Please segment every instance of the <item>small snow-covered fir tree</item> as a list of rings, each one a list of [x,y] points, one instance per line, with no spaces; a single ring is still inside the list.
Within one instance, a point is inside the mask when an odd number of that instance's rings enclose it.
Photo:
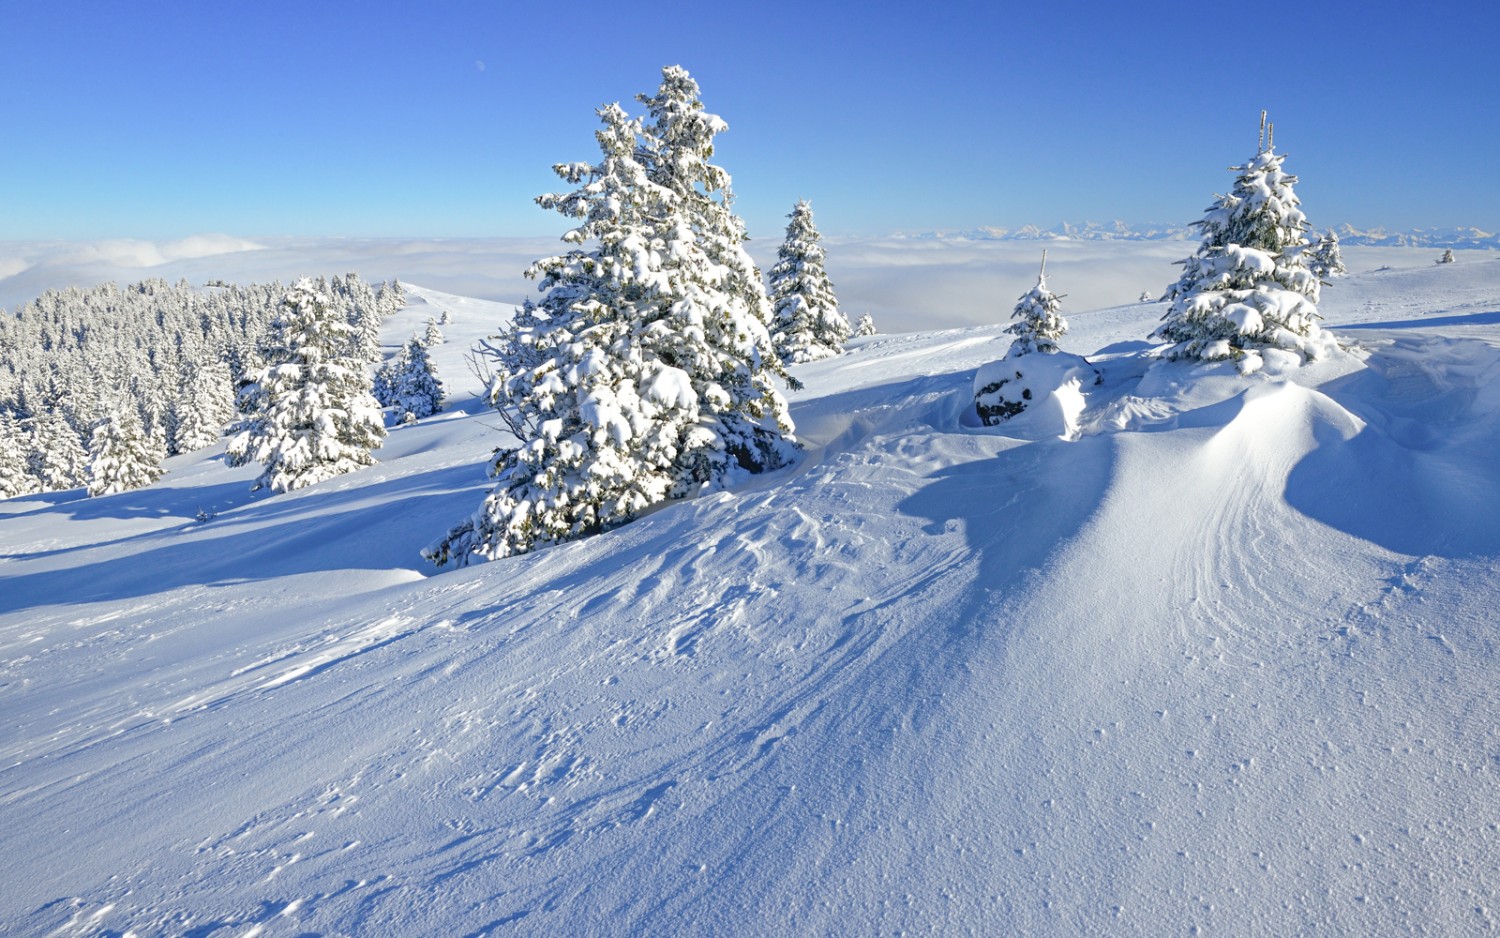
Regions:
[[[482,348],[495,369],[489,397],[519,440],[516,448],[500,452],[491,468],[497,484],[476,513],[423,553],[438,565],[501,558],[624,524],[652,504],[729,484],[744,474],[778,467],[792,460],[796,448],[785,403],[769,381],[780,369],[765,326],[769,307],[758,275],[743,248],[743,226],[728,208],[728,173],[706,162],[723,121],[702,111],[695,84],[682,69],[668,68],[659,95],[646,100],[654,122],[648,127],[613,104],[599,109],[600,162],[561,164],[554,169],[575,191],[541,196],[537,203],[580,221],[563,239],[576,248],[534,264],[527,275],[539,279],[544,298],[519,312],[510,331]]]
[[[423,341],[428,348],[430,348],[443,343],[444,337],[436,319],[432,317],[429,317],[426,324]]]
[[[27,440],[23,438],[23,429],[21,423],[6,412],[0,412],[0,499],[7,499],[34,492],[37,488],[36,481],[27,470]]]
[[[808,202],[802,199],[793,208],[776,264],[771,268],[769,294],[773,309],[773,341],[782,362],[788,364],[818,360],[840,354],[853,329],[847,318],[839,309],[837,300],[824,268],[825,252]]]
[[[1163,357],[1209,360],[1235,359],[1246,373],[1262,365],[1261,349],[1276,348],[1296,353],[1305,360],[1326,357],[1336,349],[1335,341],[1319,329],[1317,309],[1320,282],[1304,261],[1307,225],[1293,189],[1296,179],[1281,169],[1285,156],[1274,152],[1274,140],[1262,114],[1261,149],[1250,162],[1232,169],[1238,174],[1231,193],[1220,197],[1196,225],[1205,236],[1197,252],[1183,262],[1185,272],[1167,291],[1173,302],[1152,337],[1171,343],[1162,352]]]
[[[385,434],[379,407],[370,393],[370,380],[352,325],[327,296],[304,279],[287,291],[275,322],[267,358],[269,363],[241,393],[250,413],[228,446],[231,461],[257,461],[264,469],[255,486],[283,493],[374,464],[371,451],[380,446]]]
[[[1308,267],[1320,280],[1328,277],[1346,273],[1347,269],[1342,259],[1340,244],[1336,233],[1329,229],[1308,252]]]
[[[878,334],[873,318],[869,313],[865,313],[860,317],[855,326],[854,331],[854,337],[868,337]]]
[[[109,495],[145,487],[156,481],[162,473],[160,462],[161,452],[148,436],[133,406],[124,406],[99,422],[93,430],[90,443],[87,490],[91,497]]]
[[[1438,264],[1448,264],[1456,262],[1456,258],[1453,250],[1451,248],[1443,250],[1445,251],[1436,262]]]
[[[411,423],[440,411],[444,398],[442,382],[438,378],[429,357],[427,345],[423,339],[413,336],[404,345],[389,379],[390,401],[386,406],[393,406],[402,423]]]
[[[1061,297],[1047,289],[1045,268],[1046,254],[1044,250],[1037,284],[1030,290],[1021,296],[1011,315],[1017,321],[1004,331],[1015,336],[1013,346],[1016,354],[1024,354],[1033,352],[1054,353],[1058,351],[1057,340],[1068,331],[1066,320],[1060,315]]]
[[[1098,383],[1099,375],[1083,357],[1061,352],[1056,341],[1067,332],[1067,324],[1060,313],[1061,297],[1047,288],[1044,251],[1036,285],[1020,297],[1011,316],[1017,321],[1005,330],[1015,337],[1002,360],[986,364],[977,371],[973,386],[975,413],[983,425],[992,426],[1014,418],[1031,409],[1039,408],[1056,419],[1052,431],[1069,438],[1077,432],[1077,419],[1082,410],[1084,384]]]

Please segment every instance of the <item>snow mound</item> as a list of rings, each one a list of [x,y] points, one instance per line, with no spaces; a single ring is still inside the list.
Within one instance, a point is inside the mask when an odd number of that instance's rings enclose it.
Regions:
[[[1072,439],[1079,434],[1079,420],[1086,407],[1085,389],[1099,383],[1101,377],[1085,358],[1063,352],[1015,354],[1013,345],[1011,352],[1001,360],[981,366],[976,373],[973,384],[974,407],[965,411],[965,423],[987,426],[1004,425],[1007,433],[1036,438],[1050,436]]]

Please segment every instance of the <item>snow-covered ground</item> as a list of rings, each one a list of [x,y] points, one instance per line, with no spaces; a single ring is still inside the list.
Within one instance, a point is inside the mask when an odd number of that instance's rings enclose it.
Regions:
[[[172,460],[164,480],[145,490],[89,500],[76,491],[0,503],[0,932],[46,935],[557,934],[1473,934],[1500,928],[1500,652],[1500,260],[1477,251],[1439,268],[1428,249],[1346,249],[1351,275],[1323,292],[1328,326],[1364,352],[1283,375],[1236,376],[1228,366],[1152,365],[1139,355],[1162,307],[1138,303],[1092,310],[1064,299],[1072,331],[1061,344],[1101,368],[1074,441],[967,424],[974,369],[1004,353],[1003,316],[1034,277],[1033,245],[1012,245],[1016,287],[967,295],[943,330],[860,339],[846,356],[793,369],[807,387],[790,397],[806,459],[737,491],[670,505],[608,535],[466,570],[437,573],[416,552],[477,505],[487,485],[478,466],[501,439],[463,352],[509,314],[506,305],[414,286],[413,304],[387,324],[390,349],[443,309],[453,319],[433,357],[454,398],[450,411],[391,432],[377,467],[284,496],[247,491],[257,467],[226,469],[213,450]],[[1122,301],[1165,285],[1186,246],[1119,244],[1108,281]],[[832,244],[828,264],[842,295],[885,291]],[[981,262],[940,254],[905,271],[918,284]],[[1051,285],[1069,294],[1066,253],[1048,244]],[[230,256],[215,275],[240,279]]]

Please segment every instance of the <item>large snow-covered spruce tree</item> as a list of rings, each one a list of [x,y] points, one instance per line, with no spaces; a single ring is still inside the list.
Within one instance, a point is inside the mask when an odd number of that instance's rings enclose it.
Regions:
[[[165,454],[148,435],[133,405],[128,403],[97,423],[92,432],[89,450],[87,493],[92,497],[110,495],[145,487],[156,481],[162,475],[161,460]]]
[[[254,488],[268,487],[274,492],[287,492],[374,464],[371,451],[380,446],[385,434],[379,407],[370,392],[370,378],[354,334],[355,328],[329,298],[304,279],[288,290],[274,323],[266,357],[268,363],[242,391],[243,408],[248,415],[227,447],[229,462],[261,462],[263,471]]]
[[[1283,171],[1284,155],[1277,154],[1263,114],[1260,150],[1248,163],[1231,168],[1237,175],[1232,191],[1218,198],[1195,225],[1204,236],[1197,253],[1183,261],[1184,273],[1166,292],[1172,304],[1152,337],[1171,343],[1162,353],[1163,357],[1211,360],[1237,359],[1243,372],[1253,371],[1262,364],[1261,350],[1275,348],[1299,354],[1305,360],[1326,357],[1336,349],[1336,342],[1317,327],[1320,282],[1305,262],[1307,224],[1293,189],[1297,178]]]
[[[788,364],[824,359],[841,353],[852,331],[850,322],[839,309],[836,295],[824,269],[825,253],[808,201],[802,199],[793,208],[776,264],[771,268],[769,296],[773,306],[773,341],[782,362]]]
[[[743,226],[729,208],[727,172],[706,162],[723,121],[702,111],[695,84],[681,68],[668,68],[659,95],[646,100],[654,122],[632,119],[616,104],[598,109],[600,162],[560,164],[554,169],[575,190],[540,196],[537,203],[579,221],[562,239],[574,249],[539,261],[527,271],[545,295],[523,309],[508,332],[480,350],[494,371],[489,397],[518,439],[515,448],[500,451],[490,469],[497,483],[476,512],[423,553],[438,565],[499,558],[598,532],[627,522],[653,504],[730,484],[746,474],[780,467],[797,451],[785,403],[770,381],[779,368],[766,327],[768,305],[758,272],[743,250]]]

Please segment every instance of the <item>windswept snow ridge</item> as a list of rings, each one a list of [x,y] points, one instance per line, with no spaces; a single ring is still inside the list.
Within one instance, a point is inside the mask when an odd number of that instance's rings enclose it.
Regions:
[[[483,497],[482,463],[500,440],[462,356],[507,310],[417,287],[384,336],[388,351],[443,309],[452,317],[433,353],[451,409],[391,431],[374,467],[275,498],[247,491],[255,469],[226,470],[209,452],[174,459],[153,487],[90,500],[75,492],[0,501],[0,930],[50,935],[547,934],[1471,934],[1497,927],[1500,822],[1495,813],[1500,673],[1493,612],[1500,592],[1500,263],[1434,265],[1415,251],[1407,268],[1351,275],[1324,293],[1328,329],[1359,346],[1324,362],[1239,376],[1231,365],[1155,361],[1143,355],[1160,303],[1069,313],[1068,345],[1100,369],[1071,439],[974,425],[974,372],[1005,353],[1004,325],[857,340],[847,354],[795,368],[806,388],[790,398],[806,457],[734,491],[670,504],[609,534],[437,576],[416,552]]]

